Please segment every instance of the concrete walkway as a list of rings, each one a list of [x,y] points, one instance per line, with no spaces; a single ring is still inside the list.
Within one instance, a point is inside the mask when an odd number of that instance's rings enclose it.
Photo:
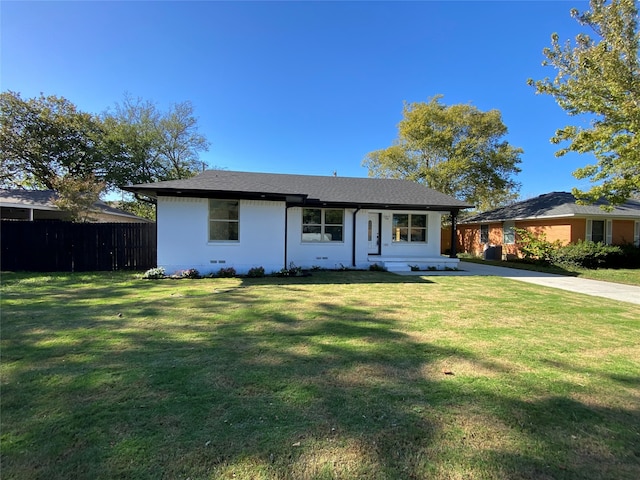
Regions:
[[[458,271],[431,271],[409,272],[397,272],[397,274],[404,275],[439,276],[498,276],[514,280],[595,296],[636,304],[640,304],[640,286],[634,286],[575,277],[551,274],[505,267],[499,267],[461,261]]]

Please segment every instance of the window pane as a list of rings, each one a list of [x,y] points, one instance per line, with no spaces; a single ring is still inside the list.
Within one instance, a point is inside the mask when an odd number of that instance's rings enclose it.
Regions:
[[[317,225],[304,225],[303,228],[303,233],[317,233],[317,234],[321,233],[321,226]]]
[[[325,234],[323,240],[328,241],[343,241],[343,226],[326,226],[325,229]]]
[[[415,215],[415,214],[411,216],[411,226],[414,227],[426,227],[426,215]]]
[[[503,243],[506,244],[511,244],[515,243],[515,227],[513,222],[505,222],[503,225]]]
[[[425,242],[426,240],[426,229],[422,229],[412,228],[411,231],[411,241],[414,242]]]
[[[325,224],[342,225],[343,223],[343,210],[325,210]]]
[[[317,225],[321,224],[321,209],[303,209],[303,224],[317,224]]]
[[[481,225],[480,228],[480,243],[488,243],[489,239],[489,230],[488,225]]]
[[[605,221],[601,220],[601,221],[594,220],[592,223],[592,235],[591,240],[594,242],[605,242]]]
[[[223,220],[227,219],[232,220],[238,220],[239,205],[239,201],[233,201],[217,200],[211,199],[209,202],[209,219]]]
[[[239,226],[238,222],[210,221],[210,232],[209,239],[213,241],[238,240],[239,236],[238,234]]]
[[[408,228],[402,227],[395,227],[393,230],[393,241],[396,242],[407,242],[408,240]]]
[[[407,214],[394,214],[393,217],[393,225],[394,229],[397,227],[408,227],[409,215]]]

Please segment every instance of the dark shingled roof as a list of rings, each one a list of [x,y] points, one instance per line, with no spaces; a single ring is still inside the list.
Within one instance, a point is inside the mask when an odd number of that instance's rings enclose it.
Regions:
[[[238,198],[257,198],[286,200],[292,204],[325,204],[396,208],[461,209],[473,206],[412,181],[396,179],[362,178],[243,172],[220,170],[210,170],[188,179],[167,181],[123,187],[124,190],[149,196],[172,195],[212,197],[219,196]]]
[[[552,192],[496,209],[469,217],[460,222],[462,224],[512,220],[533,219],[575,216],[604,216],[617,217],[640,218],[640,201],[630,200],[623,204],[615,207],[610,213],[599,207],[607,203],[602,201],[592,205],[578,205],[574,196],[567,192]]]

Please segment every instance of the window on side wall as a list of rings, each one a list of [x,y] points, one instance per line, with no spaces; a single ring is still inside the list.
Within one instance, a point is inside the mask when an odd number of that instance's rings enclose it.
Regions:
[[[209,241],[239,241],[239,201],[235,200],[225,200],[209,199]]]
[[[503,244],[515,244],[515,223],[512,221],[506,221],[503,225]]]
[[[480,243],[483,244],[489,243],[489,225],[480,225]]]
[[[344,209],[304,208],[302,212],[302,242],[342,242],[344,229]]]
[[[412,242],[427,243],[427,214],[393,214],[392,227],[392,241],[395,243]]]
[[[590,240],[596,243],[601,242],[599,243],[604,243],[606,238],[605,221],[603,220],[591,220],[591,236]]]

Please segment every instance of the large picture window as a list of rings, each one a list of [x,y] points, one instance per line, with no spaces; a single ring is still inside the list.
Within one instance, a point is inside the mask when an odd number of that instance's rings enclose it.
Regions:
[[[427,214],[393,214],[392,227],[392,240],[394,243],[399,242],[427,242]]]
[[[302,215],[302,242],[343,242],[344,220],[344,210],[338,209],[304,208]]]
[[[209,241],[239,241],[239,201],[235,200],[223,200],[209,199]]]

